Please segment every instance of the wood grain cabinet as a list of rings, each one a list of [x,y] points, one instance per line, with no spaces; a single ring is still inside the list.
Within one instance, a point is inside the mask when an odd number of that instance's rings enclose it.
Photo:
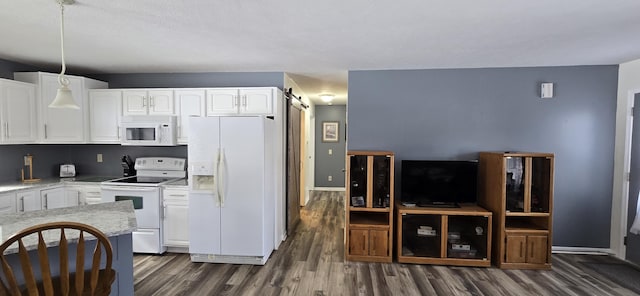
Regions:
[[[346,194],[346,222],[345,232],[346,242],[345,247],[346,259],[354,261],[391,262],[392,258],[393,210],[394,158],[393,152],[383,151],[349,151],[347,155]]]
[[[484,207],[492,211],[495,218],[494,224],[493,259],[497,266],[501,268],[540,269],[551,269],[552,214],[553,196],[554,154],[549,153],[481,152],[479,168],[479,203]]]
[[[405,263],[439,264],[446,265],[486,267],[491,266],[491,261],[492,213],[478,206],[470,204],[461,204],[459,208],[409,207],[397,204],[397,256],[398,262]]]

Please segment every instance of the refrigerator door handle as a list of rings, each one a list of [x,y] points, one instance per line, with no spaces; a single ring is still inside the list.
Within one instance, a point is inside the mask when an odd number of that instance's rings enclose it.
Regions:
[[[227,170],[226,163],[226,158],[224,148],[222,148],[220,152],[219,168],[220,168],[218,173],[219,181],[218,183],[219,185],[220,207],[224,207],[224,205],[226,194],[226,168]]]
[[[222,179],[220,167],[221,163],[221,150],[219,147],[217,153],[216,161],[215,184],[215,189],[217,197],[217,199],[216,203],[217,207],[221,207],[221,194],[222,196],[221,189],[221,183]]]

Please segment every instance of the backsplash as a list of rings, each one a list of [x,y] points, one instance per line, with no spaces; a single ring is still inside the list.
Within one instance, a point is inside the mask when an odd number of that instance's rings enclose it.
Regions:
[[[28,177],[28,169],[23,166],[23,156],[29,154],[33,155],[33,178],[53,178],[59,176],[59,164],[72,163],[76,165],[77,176],[87,175],[122,176],[122,168],[120,162],[122,156],[126,154],[132,158],[154,156],[187,158],[187,146],[163,147],[122,146],[118,145],[94,145],[90,144],[80,145],[45,145],[35,144],[33,145],[0,145],[0,182],[20,181],[21,169],[25,168],[25,177]],[[97,163],[97,154],[102,154],[103,162]]]

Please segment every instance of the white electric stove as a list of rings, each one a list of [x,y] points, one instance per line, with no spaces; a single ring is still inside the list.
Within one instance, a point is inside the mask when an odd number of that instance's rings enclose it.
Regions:
[[[138,229],[133,232],[133,252],[138,253],[146,253],[161,254],[167,250],[163,244],[162,231],[162,194],[161,185],[185,178],[186,174],[185,167],[186,160],[182,158],[154,157],[142,157],[136,159],[135,164],[137,175],[110,180],[101,183],[101,190],[102,202],[112,202],[126,200],[131,200],[134,206]]]

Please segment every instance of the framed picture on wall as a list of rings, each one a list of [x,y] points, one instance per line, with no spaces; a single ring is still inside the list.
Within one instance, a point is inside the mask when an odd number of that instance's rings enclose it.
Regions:
[[[339,122],[329,121],[322,123],[322,141],[325,142],[338,142],[339,140],[338,132],[339,130]]]

